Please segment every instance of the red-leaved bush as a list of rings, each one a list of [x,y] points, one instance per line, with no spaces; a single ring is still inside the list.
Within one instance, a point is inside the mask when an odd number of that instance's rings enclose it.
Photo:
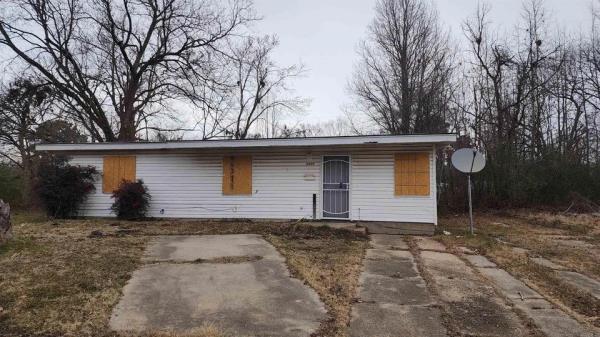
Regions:
[[[142,180],[138,180],[135,182],[124,181],[120,185],[118,189],[113,192],[112,198],[115,200],[111,208],[116,215],[120,219],[130,220],[144,218],[148,209],[151,197],[146,186],[144,184]]]

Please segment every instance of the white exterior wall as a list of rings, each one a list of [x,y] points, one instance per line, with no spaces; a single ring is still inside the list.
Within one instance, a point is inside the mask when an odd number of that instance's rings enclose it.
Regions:
[[[261,218],[286,219],[313,218],[312,195],[317,194],[317,218],[321,218],[321,161],[323,155],[349,155],[351,159],[350,206],[351,220],[413,222],[436,223],[435,166],[431,147],[412,149],[403,146],[385,149],[360,149],[352,148],[329,151],[309,149],[292,149],[255,152],[239,151],[253,155],[253,196],[222,196],[222,155],[213,153],[196,153],[188,152],[136,153],[136,178],[144,180],[152,197],[149,216],[183,218]],[[431,196],[394,197],[394,154],[402,151],[430,151]],[[100,178],[96,184],[96,191],[90,194],[81,211],[81,216],[115,216],[109,212],[112,201],[109,194],[102,193],[102,182]],[[71,154],[71,164],[84,166],[91,165],[102,171],[103,157],[110,154]]]
[[[260,154],[253,154],[253,196],[226,196],[222,195],[222,155],[183,154],[136,154],[136,176],[146,184],[152,197],[149,217],[201,218],[312,218],[312,193],[318,193],[318,165],[306,166],[306,155],[300,153],[295,155],[287,154],[275,156]],[[110,216],[110,206],[113,201],[108,194],[102,193],[102,183],[100,178],[96,185],[96,191],[90,195],[82,210],[83,216]],[[72,155],[72,164],[96,166],[101,172],[102,168],[102,155]],[[313,180],[304,180],[305,172],[313,173]]]
[[[429,148],[430,158],[430,196],[395,196],[394,173],[394,160],[395,154],[403,150],[385,150],[362,152],[357,152],[352,155],[351,206],[351,217],[356,220],[437,223],[437,217],[435,164],[433,152]],[[404,150],[409,152],[414,150]]]

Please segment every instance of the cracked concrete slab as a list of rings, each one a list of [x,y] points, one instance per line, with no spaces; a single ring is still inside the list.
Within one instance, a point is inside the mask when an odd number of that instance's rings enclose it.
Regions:
[[[470,262],[473,266],[483,268],[493,268],[497,267],[497,265],[491,261],[490,261],[486,258],[480,255],[465,255],[464,258]]]
[[[398,250],[407,250],[409,249],[408,245],[402,236],[396,235],[375,234],[371,234],[370,237],[372,246],[377,249]]]
[[[565,246],[578,248],[585,249],[590,249],[594,250],[597,249],[597,246],[591,243],[585,241],[574,239],[557,239],[553,241]]]
[[[511,309],[493,297],[491,298],[486,295],[482,296],[476,295],[465,301],[453,302],[448,303],[449,313],[456,318],[456,326],[463,336],[494,337],[503,337],[508,336],[515,337],[520,336],[525,337],[530,335],[527,330],[521,323],[518,317]]]
[[[455,301],[462,301],[467,299],[472,294],[480,290],[477,283],[471,275],[471,269],[455,255],[448,253],[428,251],[420,251],[421,259],[426,269],[431,275],[433,280],[443,292],[440,293],[442,300],[450,302]]]
[[[446,247],[441,243],[433,239],[426,237],[415,237],[415,242],[417,246],[420,250],[442,251],[446,251]]]
[[[398,305],[386,303],[358,303],[353,306],[351,321],[349,331],[349,337],[396,337],[400,336],[423,337],[447,337],[446,330],[442,324],[441,314],[438,308],[426,306],[414,306]]]
[[[517,300],[513,302],[514,306],[523,311],[528,312],[532,310],[551,309],[557,309],[554,305],[548,301],[544,299],[527,299],[523,300]]]
[[[585,327],[575,320],[567,315],[559,309],[533,309],[525,312],[547,337],[563,337],[567,336],[572,337],[598,337],[599,335],[590,328]]]
[[[600,300],[600,282],[585,275],[576,272],[566,271],[557,271],[557,274],[561,280],[583,291],[588,293],[594,297]]]
[[[191,261],[229,256],[266,254],[262,260],[238,263],[170,263],[148,264],[135,271],[123,291],[123,296],[114,310],[109,324],[113,330],[122,331],[172,330],[178,331],[191,329],[209,323],[221,327],[237,336],[272,336],[307,337],[319,328],[320,322],[326,318],[326,310],[315,291],[305,285],[299,280],[291,277],[282,257],[271,245],[259,236],[220,235],[200,237],[187,236],[158,238],[149,249],[146,257],[153,261]]]
[[[496,337],[513,336],[528,336],[528,331],[521,323],[518,317],[482,278],[473,271],[468,265],[455,255],[449,253],[426,251],[421,251],[421,259],[424,268],[431,277],[431,281],[437,290],[437,294],[442,300],[462,335],[471,336],[492,336]],[[477,259],[481,264],[488,265],[481,259]]]
[[[599,335],[597,331],[580,323],[562,311],[556,308],[539,294],[517,279],[502,269],[492,268],[477,268],[480,272],[494,282],[501,293],[510,300],[515,307],[520,310],[531,319],[538,328],[548,337],[562,337],[566,336],[575,337],[598,337]]]
[[[364,273],[360,277],[361,290],[360,295],[361,300],[367,302],[390,303],[400,305],[428,305],[434,303],[423,279],[419,278],[405,278],[401,279]]]
[[[230,235],[206,235],[196,236],[192,235],[184,236],[160,236],[153,240],[147,248],[143,258],[144,262],[167,261],[182,262],[202,259],[207,260],[231,256],[260,256],[264,259],[270,259],[284,261],[284,259],[273,246],[267,243],[260,235],[252,234],[234,234]]]
[[[438,337],[446,336],[446,330],[442,323],[440,310],[437,306],[417,268],[416,262],[411,252],[407,250],[371,249],[367,251],[361,276],[358,292],[359,297],[362,302],[353,305],[349,332],[349,337],[381,337],[392,336]],[[396,242],[396,237],[372,236],[371,241],[376,240],[379,246],[394,246],[389,242]]]
[[[567,268],[561,265],[555,263],[547,259],[540,257],[533,257],[535,258],[530,258],[531,261],[536,264],[555,270],[567,270]]]
[[[457,249],[462,253],[468,255],[474,255],[477,253],[471,249],[467,247],[461,246],[457,247]]]
[[[412,254],[408,251],[381,250],[373,249],[366,250],[367,251],[364,263],[364,271],[368,273],[392,277],[399,278],[415,277],[419,275]]]
[[[510,299],[539,299],[543,298],[542,296],[530,288],[521,281],[515,278],[503,269],[489,268],[480,268],[479,271],[485,276],[492,280],[503,293]]]

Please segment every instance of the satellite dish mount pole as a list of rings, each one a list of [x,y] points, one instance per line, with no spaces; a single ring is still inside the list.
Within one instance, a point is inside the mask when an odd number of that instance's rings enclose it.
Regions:
[[[468,194],[469,210],[470,225],[469,227],[471,236],[472,235],[474,235],[474,224],[473,220],[472,201],[472,192],[471,179],[471,175],[477,152],[473,149],[473,156],[471,166],[471,168],[467,174],[468,182]]]
[[[469,173],[467,174],[468,182],[468,195],[469,207],[470,227],[470,234],[472,235],[474,234],[474,230],[473,215],[472,209],[471,180],[471,174]]]

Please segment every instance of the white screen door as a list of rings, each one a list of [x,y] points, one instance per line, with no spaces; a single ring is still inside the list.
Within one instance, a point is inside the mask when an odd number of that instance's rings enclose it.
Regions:
[[[323,156],[323,163],[323,218],[340,218],[342,219],[349,218],[349,204],[350,160],[348,156]]]

